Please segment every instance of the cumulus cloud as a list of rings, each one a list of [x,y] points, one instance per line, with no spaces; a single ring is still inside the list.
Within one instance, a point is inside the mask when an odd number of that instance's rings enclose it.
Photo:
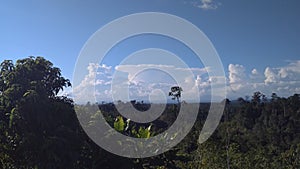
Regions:
[[[245,74],[245,70],[244,66],[237,64],[229,64],[228,68],[229,74],[229,82],[231,89],[237,91],[235,90],[240,90],[244,85],[245,80],[246,76]]]
[[[203,89],[202,90],[207,91],[203,88],[209,87],[209,78],[201,77],[209,72],[209,68],[190,68],[176,67],[172,65],[157,65],[151,64],[129,65],[117,65],[114,69],[110,66],[105,65],[101,65],[94,63],[90,63],[87,68],[88,72],[79,85],[73,87],[73,96],[76,97],[76,102],[85,103],[89,101],[93,103],[95,98],[97,102],[120,100],[124,101],[135,100],[149,100],[150,97],[156,99],[161,98],[157,95],[163,93],[168,97],[168,93],[171,87],[175,85],[180,85],[185,91],[182,97],[185,100],[193,100],[199,91],[198,87]],[[157,92],[159,90],[162,92]]]
[[[260,73],[256,70],[258,69],[254,69],[251,71],[252,75],[258,75]]]
[[[286,66],[277,68],[273,68],[267,67],[265,70],[265,82],[266,84],[275,83],[292,83],[299,82],[300,80],[300,61],[294,61],[296,62],[291,62]]]
[[[91,96],[95,97],[98,102],[105,101],[113,101],[113,96],[117,96],[120,100],[127,101],[134,99],[147,101],[151,95],[156,99],[166,99],[157,95],[163,93],[167,97],[171,86],[178,85],[183,88],[182,99],[188,101],[195,99],[195,95],[202,97],[210,96],[212,87],[216,87],[215,94],[218,94],[218,89],[225,86],[220,82],[223,82],[225,77],[209,77],[208,75],[211,70],[208,68],[192,68],[176,67],[172,65],[158,65],[150,64],[128,65],[119,65],[115,67],[90,63],[87,68],[88,72],[79,85],[73,87],[73,95],[77,96],[84,103],[90,100]],[[247,72],[245,66],[238,64],[228,64],[227,90],[228,97],[234,99],[239,97],[243,97],[247,95],[251,95],[256,91],[260,91],[268,95],[274,92],[281,96],[287,96],[300,92],[300,61],[291,62],[284,66],[280,67],[267,67],[261,72],[255,68]],[[123,97],[122,94],[127,95]]]
[[[278,67],[266,67],[262,75],[257,69],[253,69],[247,76],[245,67],[241,65],[230,64],[228,68],[229,76],[229,84],[230,86],[229,91],[231,91],[228,95],[239,97],[249,95],[256,91],[260,91],[266,94],[270,94],[274,92],[282,96],[287,96],[291,95],[295,93],[299,93],[300,79],[300,61],[289,62],[286,66]]]
[[[213,0],[195,0],[197,1],[193,0],[195,1],[186,1],[186,3],[189,3],[196,7],[201,9],[208,10],[216,9],[222,4]]]
[[[195,98],[195,93],[199,92],[198,88],[204,82],[200,80],[201,76],[205,74],[209,71],[209,68],[192,68],[176,67],[172,65],[165,65],[143,64],[137,65],[120,65],[115,67],[116,71],[124,72],[127,73],[128,80],[131,85],[132,92],[129,93],[134,96],[145,96],[143,97],[149,96],[150,93],[156,89],[163,91],[167,96],[171,86],[177,85],[181,86],[184,90],[183,99],[188,99]],[[116,89],[121,86],[116,86]],[[131,93],[136,93],[132,94]]]
[[[118,71],[129,73],[128,74],[128,79],[131,80],[135,78],[135,77],[138,73],[148,69],[148,70],[151,69],[157,70],[171,74],[177,77],[185,77],[181,75],[185,75],[188,74],[191,72],[196,74],[200,74],[200,75],[208,72],[209,70],[209,68],[188,68],[176,67],[172,65],[164,65],[146,64],[141,64],[137,65],[119,65],[114,68]]]
[[[280,78],[284,79],[288,78],[287,79],[291,80],[295,79],[300,80],[299,73],[300,75],[300,60],[294,62],[290,62],[287,66],[279,68],[278,72],[278,76],[280,76]]]
[[[277,80],[277,76],[273,70],[269,67],[268,66],[265,70],[264,74],[266,78],[264,82],[265,82],[265,84],[275,83]]]
[[[97,90],[97,85],[106,85],[106,86],[110,84],[112,75],[112,67],[104,64],[101,65],[96,63],[90,63],[87,68],[88,72],[85,76],[84,78],[79,85],[73,87],[73,92],[72,94],[76,101],[81,103],[85,103],[88,101],[95,101],[92,98],[100,96],[107,96],[108,92],[104,93],[107,89],[103,90],[103,92],[103,94],[101,90]]]

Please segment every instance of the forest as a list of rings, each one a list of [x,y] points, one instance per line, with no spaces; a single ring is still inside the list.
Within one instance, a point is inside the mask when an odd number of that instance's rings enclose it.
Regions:
[[[281,97],[275,93],[262,93],[258,91],[248,98],[241,97],[234,100],[225,99],[225,109],[220,123],[214,133],[206,142],[199,144],[198,137],[207,116],[210,105],[209,103],[183,103],[167,104],[161,116],[151,123],[141,124],[132,122],[130,126],[128,120],[119,114],[114,103],[76,105],[72,99],[65,96],[59,96],[58,93],[65,88],[71,86],[70,80],[63,77],[60,69],[56,67],[48,60],[42,57],[29,57],[15,61],[3,60],[0,66],[0,168],[7,169],[134,169],[241,169],[258,169],[262,168],[267,169],[300,169],[300,95],[292,93],[289,97]],[[199,108],[197,119],[188,135],[177,145],[167,152],[156,156],[145,158],[126,158],[111,153],[98,146],[85,132],[77,117],[76,112],[84,114],[86,125],[93,126],[102,113],[110,126],[123,135],[140,138],[150,138],[168,129],[176,119],[179,107],[185,104],[189,105],[198,104]],[[117,104],[131,104],[138,110],[145,110],[149,109],[149,104],[137,102],[125,103],[121,102]],[[265,95],[271,95],[270,99]]]

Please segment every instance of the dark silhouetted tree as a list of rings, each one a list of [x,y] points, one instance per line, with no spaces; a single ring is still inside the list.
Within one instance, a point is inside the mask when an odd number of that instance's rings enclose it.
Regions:
[[[177,86],[173,86],[172,88],[171,86],[171,91],[169,92],[169,96],[173,96],[172,97],[173,100],[177,99],[178,103],[181,101],[179,100],[181,96],[181,92],[183,91],[181,87]]]

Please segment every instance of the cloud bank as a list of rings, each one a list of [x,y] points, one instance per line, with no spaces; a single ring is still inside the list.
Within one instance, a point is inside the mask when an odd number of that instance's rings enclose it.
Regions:
[[[253,92],[257,91],[261,91],[267,95],[271,95],[271,93],[276,93],[281,96],[289,96],[295,93],[300,93],[300,60],[296,61],[290,62],[286,65],[281,67],[266,67],[263,73],[254,68],[250,74],[245,74],[246,70],[244,66],[236,64],[231,64],[228,66],[229,78],[228,77],[229,83],[229,96],[234,97],[243,97],[247,95],[252,95]]]
[[[98,102],[105,101],[113,101],[113,96],[128,89],[128,97],[123,101],[136,100],[148,100],[150,95],[154,100],[159,101],[162,93],[167,97],[171,87],[180,83],[183,89],[182,99],[188,101],[197,93],[200,95],[201,100],[209,99],[211,92],[211,84],[217,84],[219,78],[225,78],[223,77],[208,77],[209,68],[182,68],[169,65],[154,65],[150,64],[130,65],[119,65],[115,67],[91,63],[87,66],[88,73],[79,85],[73,88],[73,95],[76,95],[83,102],[90,101],[91,96],[95,97]],[[236,99],[239,97],[251,96],[256,90],[266,94],[267,96],[276,93],[280,96],[288,96],[296,93],[300,93],[300,60],[291,62],[286,65],[281,67],[266,67],[263,72],[259,72],[256,68],[249,70],[241,64],[229,64],[226,71],[228,75],[226,78],[227,84],[226,83],[227,97],[231,99]],[[112,90],[112,81],[116,82],[115,88],[116,90]]]

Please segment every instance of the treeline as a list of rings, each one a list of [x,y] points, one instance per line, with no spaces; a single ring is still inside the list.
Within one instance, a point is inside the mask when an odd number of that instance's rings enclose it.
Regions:
[[[255,92],[249,101],[242,98],[239,98],[237,102],[231,102],[227,99],[227,103],[222,121],[213,135],[208,141],[198,147],[200,166],[207,168],[272,168],[293,169],[300,168],[300,95],[296,94],[287,98],[279,97],[274,93],[273,93],[271,98],[266,98],[261,92]]]
[[[296,94],[286,98],[278,96],[274,93],[270,99],[256,91],[250,99],[239,98],[235,101],[224,100],[226,105],[222,119],[217,129],[209,139],[202,144],[198,144],[197,140],[206,118],[210,104],[200,104],[198,118],[189,134],[176,146],[169,151],[157,156],[140,159],[134,159],[117,156],[102,149],[91,140],[84,131],[77,118],[76,112],[85,113],[86,123],[92,126],[102,113],[111,127],[123,134],[135,137],[146,138],[151,137],[168,129],[176,119],[180,105],[168,104],[160,117],[151,123],[144,124],[132,123],[127,127],[126,119],[120,115],[113,104],[96,105],[100,109],[91,111],[94,105],[88,104],[83,106],[75,105],[71,99],[57,95],[60,90],[71,85],[68,79],[61,76],[60,69],[53,66],[51,62],[41,57],[31,57],[19,60],[15,63],[8,60],[3,61],[0,66],[0,168],[7,169],[61,169],[106,169],[126,168],[185,169],[205,168],[209,169],[230,168],[271,168],[294,169],[300,168],[300,95]],[[133,104],[138,110],[147,110],[150,106],[146,104]]]

